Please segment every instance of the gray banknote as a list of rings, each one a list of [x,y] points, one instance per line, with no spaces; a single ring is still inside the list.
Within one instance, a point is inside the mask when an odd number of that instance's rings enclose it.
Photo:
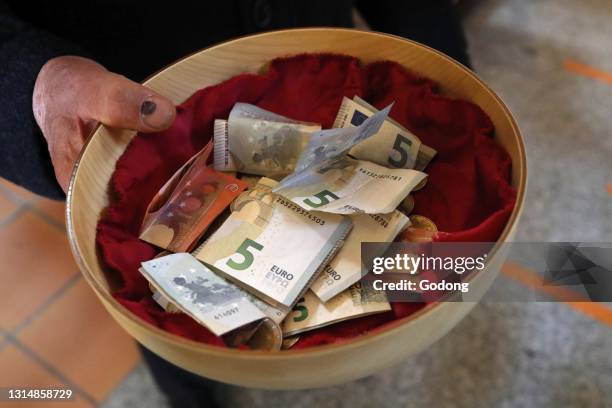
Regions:
[[[219,336],[267,316],[250,300],[248,294],[241,289],[220,277],[188,253],[177,253],[158,258],[142,263],[141,272],[158,291],[180,309],[218,336]]]
[[[282,310],[262,301],[256,297],[245,291],[248,299],[269,318],[273,320],[275,323],[279,324],[283,321],[289,310]],[[172,301],[161,292],[152,284],[150,282],[149,287],[152,292],[152,297],[154,301],[168,313],[182,313],[182,310],[175,305]],[[146,274],[142,267],[138,270],[144,275]],[[246,326],[251,326],[250,324]]]
[[[358,159],[371,161],[383,166],[395,168],[413,168],[420,171],[424,169],[435,155],[436,151],[430,147],[423,144],[420,139],[392,118],[388,116],[380,129],[375,135],[354,146],[350,151],[350,155]],[[378,112],[376,108],[357,96],[353,96],[353,100],[344,97],[333,126],[338,128],[342,128],[358,126],[369,117]]]
[[[355,127],[335,128],[323,130],[315,133],[306,147],[300,156],[295,169],[296,174],[307,168],[344,155],[355,145],[367,139],[377,133],[383,124],[393,104],[364,120],[359,126]]]
[[[290,173],[294,170],[298,158],[314,133],[322,128],[319,124],[298,121],[267,111],[256,106],[244,103],[236,103],[232,109],[227,122],[220,120],[215,121],[214,145],[214,166],[216,170],[225,171],[233,171],[279,178]]]
[[[306,210],[311,210],[343,214],[365,213],[372,214],[385,214],[394,211],[400,203],[420,181],[426,177],[425,173],[410,169],[393,169],[381,166],[371,162],[353,159],[346,156],[342,156],[335,158],[329,159],[284,178],[272,191],[285,197]]]

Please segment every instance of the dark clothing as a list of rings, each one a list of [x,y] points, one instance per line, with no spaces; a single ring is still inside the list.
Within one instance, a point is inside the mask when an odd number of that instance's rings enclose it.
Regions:
[[[217,399],[216,387],[218,383],[208,379],[191,373],[161,358],[140,344],[140,350],[144,360],[149,368],[156,383],[166,396],[171,407],[182,408],[211,408],[219,406]]]
[[[0,175],[38,194],[62,200],[64,196],[55,179],[45,141],[37,126],[32,113],[32,93],[36,77],[43,64],[51,58],[67,54],[89,56],[109,69],[138,81],[183,56],[211,44],[241,35],[272,29],[312,26],[352,26],[351,6],[357,7],[373,30],[391,33],[413,39],[438,49],[463,63],[468,64],[465,42],[451,0],[363,0],[359,1],[343,0],[326,1],[312,0],[246,0],[149,2],[130,0],[95,0],[87,2],[75,0],[57,0],[52,2],[28,0],[0,0],[0,159]]]

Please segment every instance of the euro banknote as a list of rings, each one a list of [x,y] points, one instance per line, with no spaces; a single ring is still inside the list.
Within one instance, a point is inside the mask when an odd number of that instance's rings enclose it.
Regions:
[[[175,313],[182,312],[177,307],[164,296],[159,291],[155,290],[152,295],[153,300],[168,313]]]
[[[279,325],[287,314],[289,310],[282,310],[260,300],[256,297],[245,291],[244,292],[249,300],[269,318]],[[152,293],[153,300],[168,313],[179,313],[183,311],[175,305],[172,301],[161,292],[151,283],[149,283],[149,287]],[[165,251],[157,255],[155,259],[169,255],[168,251]],[[141,273],[145,274],[141,267]]]
[[[387,117],[380,129],[375,135],[357,144],[350,150],[350,154],[357,159],[368,160],[383,166],[395,168],[407,168],[422,171],[436,154],[435,150],[421,143],[420,139],[392,118]],[[377,109],[356,95],[352,100],[344,96],[333,127],[338,128],[344,128],[358,126],[371,116],[377,113]]]
[[[394,211],[400,203],[420,181],[426,177],[425,173],[410,169],[391,169],[368,161],[356,160],[346,156],[342,156],[309,167],[303,171],[295,173],[283,179],[272,191],[285,197],[306,210],[312,210],[331,213],[346,214],[360,213],[377,214],[385,214]]]
[[[182,311],[173,303],[159,291],[157,289],[153,284],[149,283],[149,288],[152,293],[152,299],[165,311],[169,313],[181,313]],[[144,275],[144,271],[140,267],[139,271]]]
[[[242,173],[238,175],[238,178],[242,181],[247,185],[247,189],[253,189],[257,184],[261,178],[261,176],[253,175],[251,175]]]
[[[260,300],[249,293],[245,292],[249,300],[269,318],[279,325],[282,322],[286,316],[288,312],[287,310],[282,310]],[[159,291],[150,283],[150,288],[152,292],[152,297],[154,301],[168,313],[181,313],[182,311],[169,299]],[[140,270],[143,274],[145,273],[141,270]]]
[[[382,291],[378,297],[362,295],[362,286],[356,283],[326,303],[321,302],[315,294],[311,291],[307,291],[294,307],[292,311],[282,323],[283,337],[287,337],[343,321],[377,313],[388,311],[391,309],[390,305]]]
[[[158,258],[142,263],[141,272],[158,291],[181,310],[219,336],[255,321],[262,319],[267,316],[249,300],[249,295],[243,290],[218,276],[214,272],[197,260],[192,255],[185,253],[177,253]]]
[[[205,164],[213,147],[209,145],[185,163],[160,190],[153,199],[146,210],[140,235],[140,239],[172,252],[183,252],[191,250],[213,221],[246,187],[245,183],[229,175],[216,171]]]
[[[272,192],[271,194],[272,188],[276,186],[278,182],[269,178],[263,177],[259,177],[259,180],[252,187],[247,190],[242,192],[230,205],[230,209],[232,212],[236,210],[241,208],[244,204],[250,201],[262,199],[266,199],[271,202]]]
[[[310,167],[321,164],[345,155],[355,145],[373,136],[379,131],[392,107],[392,103],[384,109],[369,117],[362,121],[359,126],[353,127],[335,128],[323,130],[315,133],[301,154],[294,171],[298,173]]]
[[[249,184],[249,189],[241,193],[230,205],[230,209],[232,212],[243,207],[247,202],[255,200],[263,200],[267,202],[272,202],[268,199],[271,197],[271,190],[278,182],[268,178],[255,176],[248,176],[242,175],[241,180]],[[279,325],[289,311],[286,309],[280,309],[260,300],[256,297],[251,295],[251,301],[270,318]],[[257,181],[252,180],[257,177]],[[248,180],[244,180],[246,176]]]
[[[223,335],[223,340],[228,347],[237,347],[245,344],[254,349],[279,349],[278,345],[273,344],[279,342],[274,339],[277,337],[282,337],[282,331],[279,326],[286,316],[288,312],[283,312],[259,300],[253,296],[245,292],[248,296],[250,301],[268,317],[263,319],[258,320],[239,327]],[[167,313],[183,313],[179,308],[152,285],[150,285],[153,293],[152,297]],[[260,331],[264,332],[258,335]]]
[[[229,150],[228,121],[223,119],[215,119],[213,127],[213,143],[214,147],[213,152],[213,166],[215,170],[227,172],[236,172],[238,167],[232,155]]]
[[[335,296],[360,280],[362,276],[362,261],[369,263],[363,256],[361,248],[361,242],[392,242],[398,234],[410,224],[409,218],[399,211],[396,210],[388,214],[356,214],[350,216],[353,224],[353,228],[346,239],[344,245],[338,253],[319,275],[309,289],[323,302],[327,302]],[[372,258],[383,254],[377,253],[367,255]],[[384,248],[382,245],[377,247]]]
[[[314,133],[322,128],[319,124],[298,121],[267,111],[256,106],[244,103],[236,103],[232,110],[227,121],[216,120],[214,130],[214,166],[216,170],[225,171],[234,171],[271,177],[281,177],[290,173],[294,170],[298,158]]]
[[[274,306],[268,303],[261,300],[255,296],[250,293],[248,293],[250,301],[259,309],[269,318],[277,324],[281,325],[280,324],[285,318],[289,312],[289,310],[285,308],[279,307]]]
[[[321,269],[337,252],[351,228],[351,222],[348,217],[332,214],[309,212],[268,190],[268,193],[255,196],[241,203],[211,237],[194,252],[196,257],[221,274],[272,305],[288,311],[307,288]],[[260,182],[272,186],[277,183],[273,180],[264,178]]]
[[[418,153],[416,161],[414,168],[416,170],[423,171],[427,167],[430,162],[435,156],[437,154],[436,150],[424,144],[421,144],[421,147]]]

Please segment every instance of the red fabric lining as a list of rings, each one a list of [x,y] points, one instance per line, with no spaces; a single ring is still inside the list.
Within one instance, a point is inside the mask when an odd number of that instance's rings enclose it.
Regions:
[[[486,114],[475,104],[438,95],[433,81],[414,75],[394,62],[378,62],[362,67],[357,59],[345,56],[308,54],[271,61],[268,72],[261,75],[243,74],[211,87],[198,91],[177,108],[177,120],[169,130],[154,134],[139,134],[131,142],[117,164],[111,183],[116,198],[98,224],[97,240],[104,263],[119,277],[120,286],[112,293],[118,301],[131,311],[148,322],[172,333],[198,341],[223,346],[223,341],[185,315],[165,313],[152,301],[146,280],[137,272],[140,262],[151,259],[158,250],[138,239],[138,230],[148,203],[166,180],[211,138],[214,118],[226,118],[235,102],[247,102],[295,119],[320,123],[326,128],[331,127],[343,96],[359,95],[379,108],[395,101],[391,116],[416,134],[426,144],[438,150],[438,155],[427,169],[429,180],[425,188],[415,193],[415,213],[424,215],[435,221],[441,231],[434,239],[438,241],[495,241],[503,229],[514,206],[516,193],[509,183],[511,161],[509,155],[490,138],[493,126]],[[388,322],[408,315],[422,308],[424,304],[394,303],[391,312],[352,320],[304,334],[294,348],[301,348],[340,341],[383,326]]]

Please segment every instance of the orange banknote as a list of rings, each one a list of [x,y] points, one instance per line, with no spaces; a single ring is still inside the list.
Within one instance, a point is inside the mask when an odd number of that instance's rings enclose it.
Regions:
[[[189,252],[196,244],[211,224],[247,186],[245,183],[230,175],[218,172],[206,164],[213,148],[210,143],[181,167],[159,191],[148,206],[143,222],[140,235],[140,239],[172,252]]]

